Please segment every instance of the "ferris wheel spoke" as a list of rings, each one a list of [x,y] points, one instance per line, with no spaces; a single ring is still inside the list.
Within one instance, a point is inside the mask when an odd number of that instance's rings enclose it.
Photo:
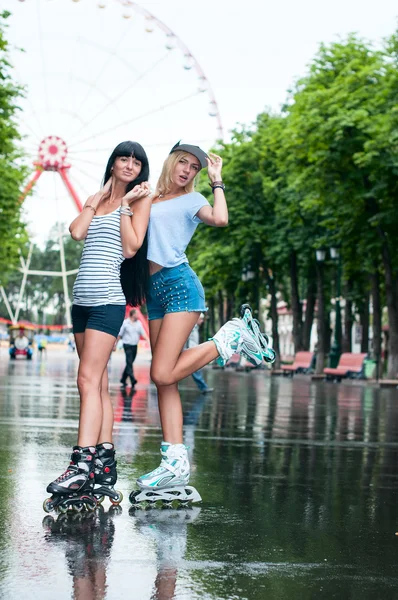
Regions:
[[[78,157],[78,162],[80,163],[84,163],[93,166],[103,168],[104,165],[98,162],[90,161],[85,159],[79,158]],[[68,153],[71,155],[73,155],[73,153]]]
[[[85,171],[78,166],[74,163],[73,168],[80,172],[84,176],[89,178],[95,182],[98,188],[99,183],[98,179],[96,177],[89,173]]]
[[[74,149],[69,151],[70,154],[73,155],[84,153],[93,153],[106,152],[109,150],[109,146],[108,148],[92,148],[88,149],[84,148],[80,150],[78,149]]]
[[[108,103],[103,106],[85,125],[89,125],[94,121],[108,109],[111,105],[115,103],[118,97],[123,96],[137,85],[141,81],[152,72],[168,57],[168,53],[167,53],[152,64],[146,71],[142,73],[130,84],[122,92],[118,92],[113,98],[109,99]],[[71,142],[83,129],[83,127],[74,134],[75,135],[71,138]]]
[[[41,23],[40,4],[41,3],[37,2],[37,13],[38,31],[40,50],[41,59],[43,68],[43,74],[46,75],[46,66],[44,54],[43,41],[43,37]],[[44,77],[43,86],[44,86],[45,100],[47,112],[47,115],[50,121],[51,127],[52,129],[52,120],[49,102],[49,96],[47,82],[47,77]]]
[[[140,115],[136,117],[123,122],[118,124],[99,133],[78,141],[70,145],[71,149],[78,144],[81,144],[96,138],[100,136],[113,131],[130,124],[141,119],[152,115],[162,111],[170,107],[175,106],[192,98],[198,96],[201,92],[196,90],[196,92],[151,110]]]
[[[37,139],[42,138],[44,134],[43,135],[44,130],[37,111],[32,101],[29,92],[24,96],[23,100],[29,107],[32,115],[36,121],[40,134],[38,135],[33,129],[32,125],[26,122],[23,116],[21,116],[25,113],[21,111],[19,115],[19,120],[24,121],[26,127],[30,129],[34,134]],[[17,68],[13,65],[13,69],[16,75],[16,81],[19,86],[23,88],[25,87],[23,81],[23,79],[20,74]]]
[[[91,195],[90,192],[87,191],[85,187],[81,182],[80,178],[77,177],[75,173],[69,175],[72,182],[75,185],[83,191],[86,197],[88,197]]]
[[[113,57],[113,54],[109,53],[105,60],[96,77],[92,85],[89,89],[77,108],[77,111],[82,109],[85,104],[90,96],[93,90],[96,86],[101,77],[104,73],[106,68]],[[113,51],[115,52],[120,46],[128,31],[129,27],[127,26],[125,30],[114,47]]]

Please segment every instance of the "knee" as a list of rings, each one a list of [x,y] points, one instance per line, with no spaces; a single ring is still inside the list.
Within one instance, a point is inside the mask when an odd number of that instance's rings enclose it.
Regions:
[[[94,389],[100,391],[101,385],[101,381],[96,381],[94,377],[88,373],[81,369],[78,374],[77,381],[77,385],[79,392],[81,395],[90,391]]]
[[[157,387],[163,386],[167,386],[171,385],[175,382],[170,373],[160,367],[152,366],[150,374],[152,380]]]

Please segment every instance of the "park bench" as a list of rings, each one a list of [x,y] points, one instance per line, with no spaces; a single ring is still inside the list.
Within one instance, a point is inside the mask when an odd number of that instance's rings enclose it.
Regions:
[[[313,356],[313,352],[307,351],[302,351],[296,353],[293,364],[289,365],[282,365],[282,370],[284,375],[288,375],[292,376],[296,373],[308,373],[311,367]]]
[[[345,377],[350,378],[364,378],[364,363],[367,353],[343,353],[340,357],[338,365],[336,368],[325,368],[323,371],[327,379],[332,379],[338,381]]]

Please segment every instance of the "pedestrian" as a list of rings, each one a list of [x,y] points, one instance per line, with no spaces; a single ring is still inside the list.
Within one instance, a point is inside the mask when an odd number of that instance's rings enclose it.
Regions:
[[[65,472],[47,487],[47,491],[53,494],[52,499],[46,501],[44,508],[49,511],[59,505],[66,506],[70,503],[82,506],[78,498],[66,500],[72,490],[75,496],[91,494],[95,478],[94,493],[98,496],[109,495],[116,503],[120,501],[120,496],[113,488],[117,476],[114,447],[112,441],[113,409],[108,389],[107,364],[125,316],[126,302],[136,305],[143,301],[147,268],[145,243],[151,204],[148,181],[149,167],[147,156],[141,145],[135,142],[127,141],[118,145],[111,154],[105,170],[103,189],[87,199],[81,214],[69,225],[72,239],[85,241],[78,273],[73,290],[72,322],[77,351],[80,359],[77,381],[80,398],[80,414],[77,444],[73,449],[71,463]],[[86,500],[90,506],[96,503]]]
[[[152,354],[151,377],[157,388],[159,409],[163,438],[160,449],[162,458],[160,467],[138,478],[137,483],[142,492],[132,492],[129,500],[134,503],[153,498],[160,491],[159,498],[167,501],[178,496],[183,501],[188,497],[183,490],[189,480],[190,470],[187,449],[183,442],[183,416],[178,382],[217,358],[224,365],[234,353],[244,352],[254,364],[261,364],[263,356],[259,336],[254,335],[242,319],[234,319],[226,323],[210,340],[195,347],[182,351],[190,333],[202,312],[206,311],[204,290],[197,276],[189,266],[185,251],[199,223],[217,227],[225,227],[228,223],[228,211],[221,174],[222,168],[222,158],[214,154],[207,154],[197,146],[177,143],[171,150],[164,164],[153,198],[148,231],[148,254],[150,278],[147,294],[147,306]],[[214,203],[212,207],[205,197],[194,190],[194,180],[202,168],[207,168],[211,187],[214,195]]]
[[[200,313],[199,317],[190,334],[186,344],[186,349],[195,347],[199,345],[199,327],[203,324],[204,320],[204,313]],[[199,369],[198,371],[192,373],[192,377],[200,391],[205,394],[210,393],[215,389],[208,386],[204,379],[203,374],[203,370]]]
[[[43,354],[47,357],[47,338],[43,335],[42,335],[39,340],[38,343],[38,350],[40,354],[40,359],[42,358]]]
[[[137,382],[134,376],[133,365],[137,353],[138,342],[142,336],[149,344],[149,339],[140,321],[137,316],[137,312],[135,309],[131,309],[129,313],[129,318],[124,321],[116,341],[122,340],[126,359],[126,363],[120,382],[123,387],[125,387],[127,383],[127,379],[130,378],[131,384],[133,387]]]

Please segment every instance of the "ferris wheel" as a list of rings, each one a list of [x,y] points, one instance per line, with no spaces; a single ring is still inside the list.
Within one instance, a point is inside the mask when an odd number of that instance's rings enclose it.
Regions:
[[[10,45],[14,79],[25,87],[25,96],[21,101],[18,119],[24,153],[32,162],[32,175],[24,193],[25,211],[33,240],[44,240],[51,226],[58,224],[60,255],[60,270],[51,274],[62,277],[64,286],[66,325],[70,326],[70,302],[66,277],[76,274],[76,270],[66,271],[63,249],[63,224],[71,221],[88,196],[99,189],[108,157],[117,143],[129,139],[137,141],[143,145],[150,160],[152,179],[156,178],[169,149],[180,139],[208,148],[223,138],[223,128],[217,103],[209,81],[189,48],[167,25],[143,7],[129,0],[100,0],[87,2],[75,0],[3,0],[3,8],[11,12],[7,34]],[[1,293],[13,321],[18,320],[27,278],[30,274],[50,274],[33,270],[31,248],[27,257],[21,259],[22,282],[17,305],[13,310],[2,288]]]

